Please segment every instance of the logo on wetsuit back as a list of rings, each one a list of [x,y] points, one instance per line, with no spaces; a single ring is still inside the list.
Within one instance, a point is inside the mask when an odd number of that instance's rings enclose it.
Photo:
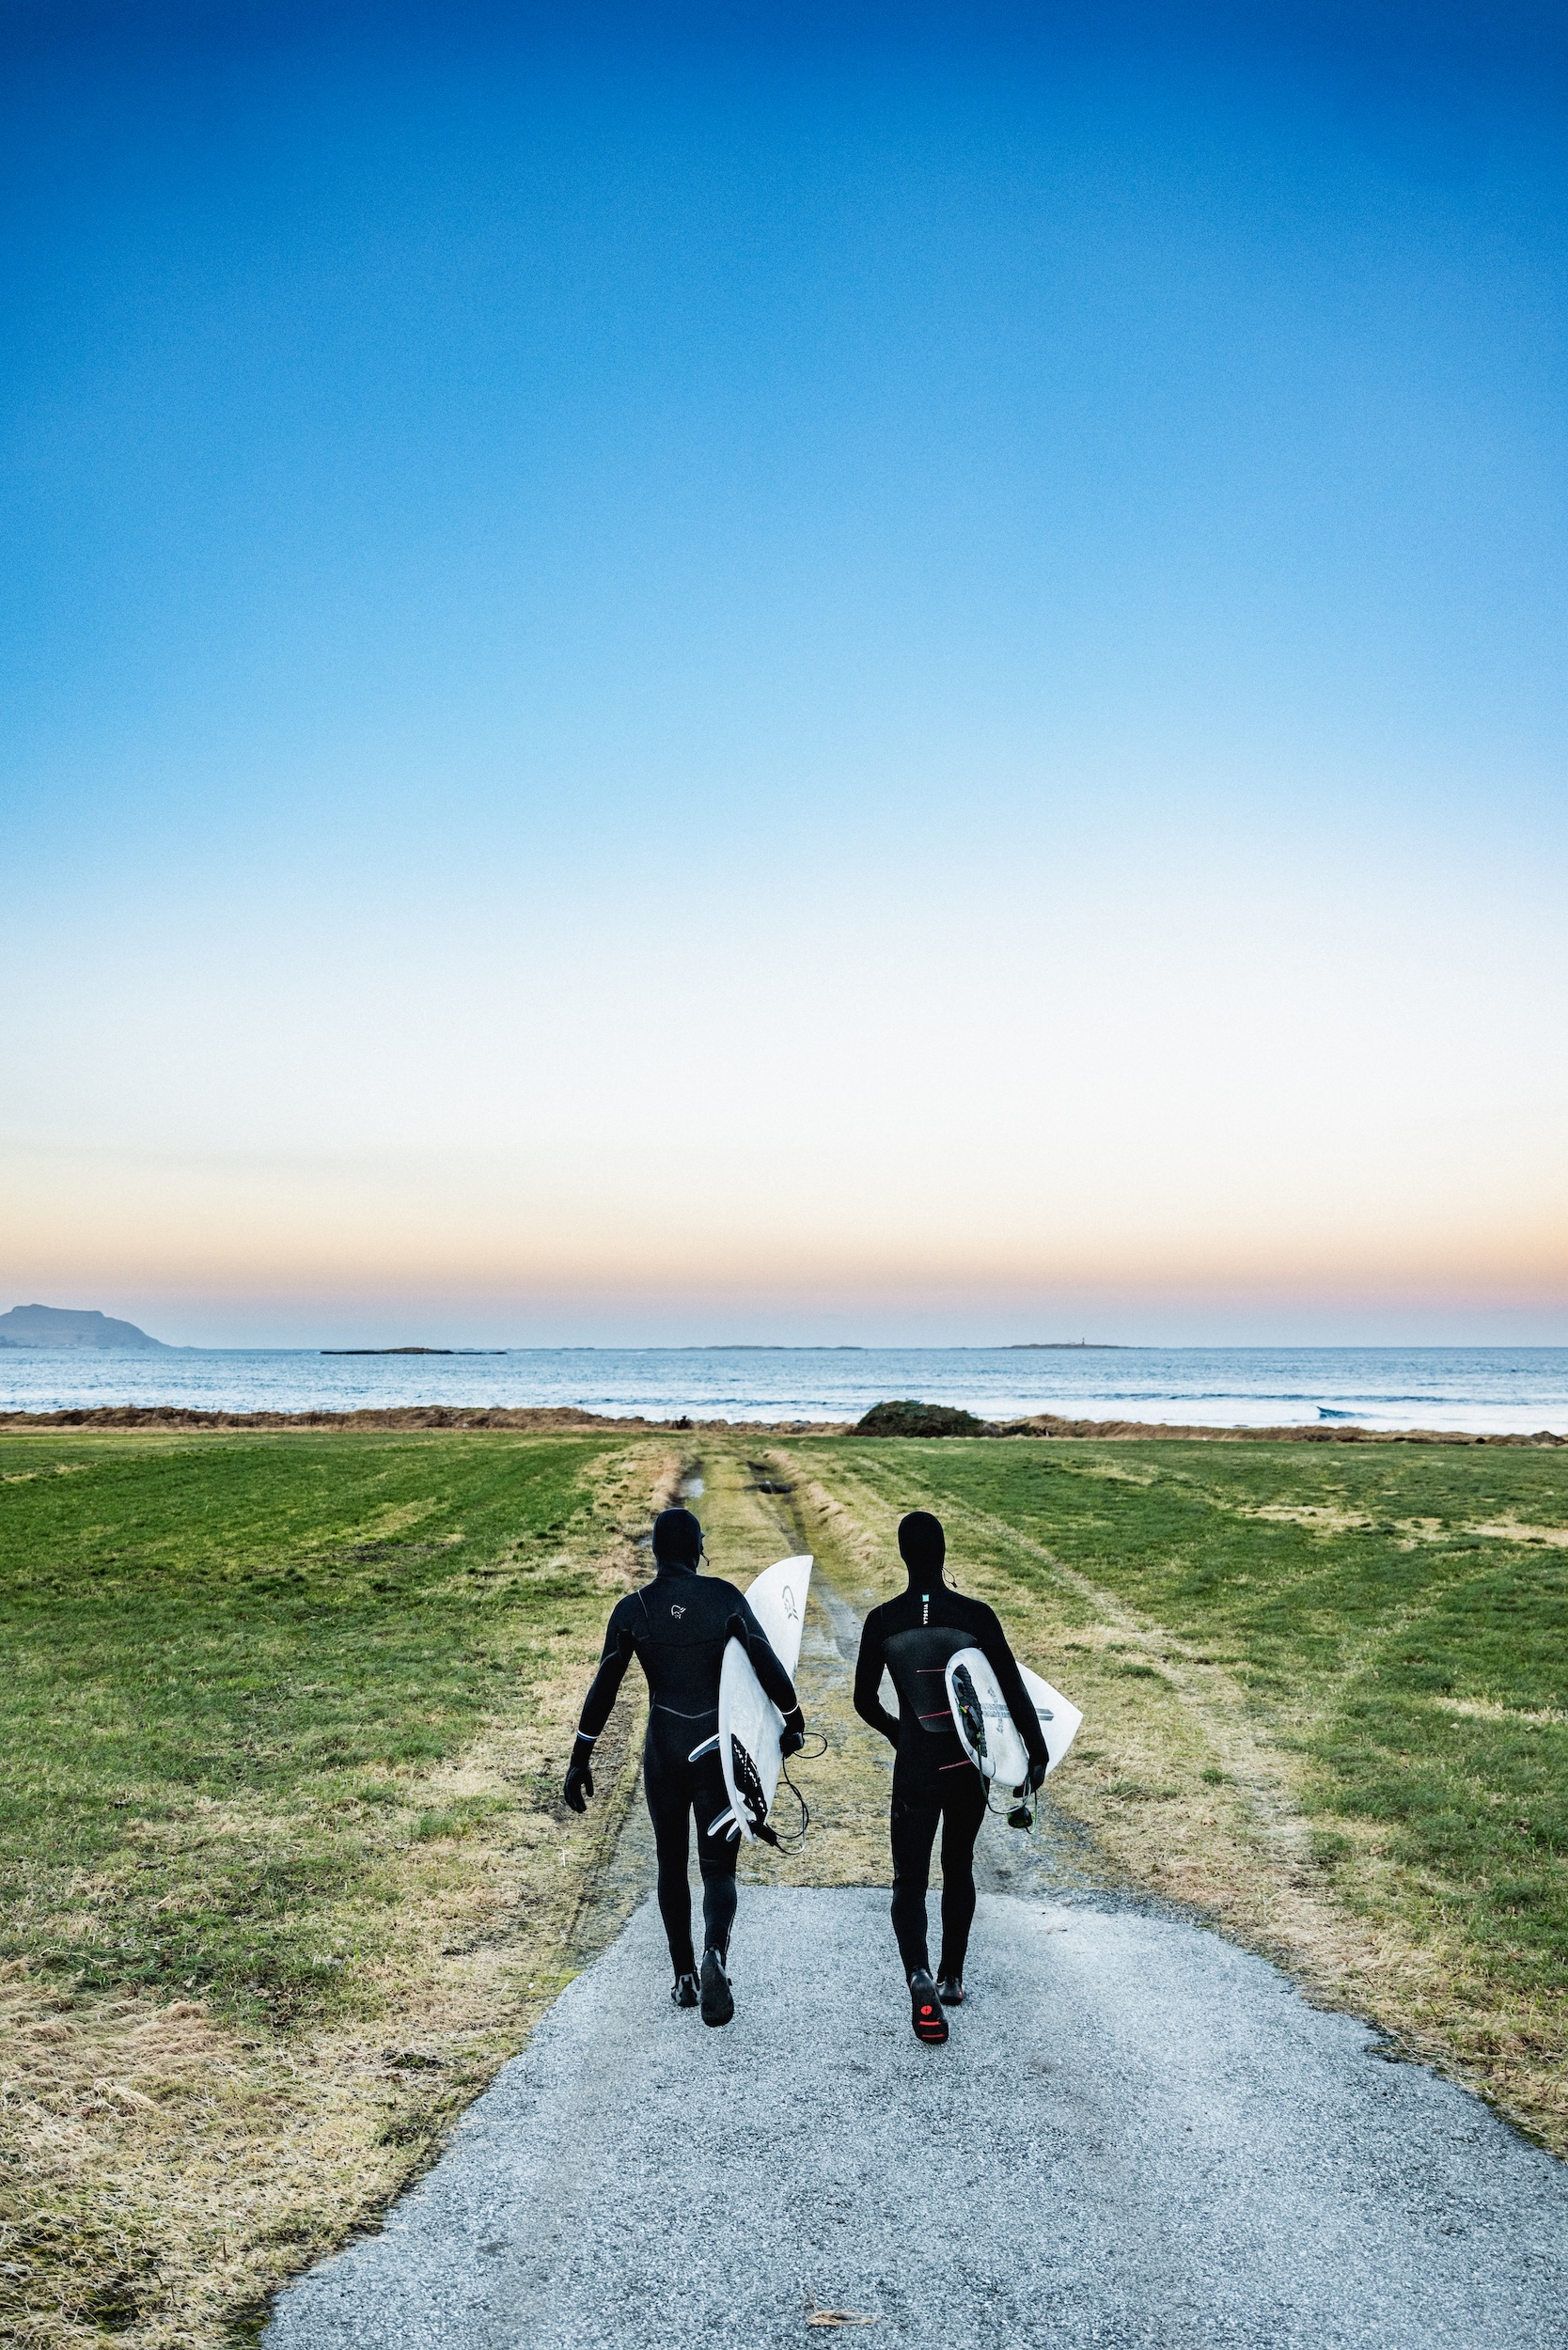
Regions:
[[[683,1605],[672,1604],[670,1610],[672,1617],[678,1619],[683,1616],[685,1609]]]

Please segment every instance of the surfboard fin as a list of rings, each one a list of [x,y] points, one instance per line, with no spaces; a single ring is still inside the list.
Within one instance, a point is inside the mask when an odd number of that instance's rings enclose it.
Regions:
[[[731,1737],[729,1744],[730,1758],[734,1764],[736,1787],[745,1805],[753,1836],[760,1836],[764,1844],[776,1844],[778,1840],[768,1824],[768,1800],[762,1792],[762,1783],[757,1775],[757,1766],[738,1738]]]
[[[988,1752],[984,1714],[967,1668],[961,1665],[954,1667],[952,1676],[953,1692],[966,1741],[983,1770]]]

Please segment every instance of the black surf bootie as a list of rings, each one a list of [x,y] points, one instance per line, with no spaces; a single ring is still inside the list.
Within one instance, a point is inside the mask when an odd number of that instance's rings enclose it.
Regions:
[[[941,2044],[949,2039],[949,2027],[939,1998],[936,1985],[928,1969],[922,1968],[915,1971],[908,1980],[912,2005],[912,2024],[917,2038],[929,2044]]]
[[[944,2006],[955,2006],[964,2003],[964,1994],[962,1974],[958,1971],[944,1969],[937,1978],[937,1992],[939,1999]]]
[[[700,2010],[703,2022],[712,2027],[723,2026],[730,2021],[734,2013],[734,2002],[722,1954],[710,1948],[703,1954],[700,1977]]]
[[[672,2003],[682,2009],[690,2009],[698,2005],[699,1994],[698,1979],[695,1971],[688,1971],[678,1976],[670,1993]]]

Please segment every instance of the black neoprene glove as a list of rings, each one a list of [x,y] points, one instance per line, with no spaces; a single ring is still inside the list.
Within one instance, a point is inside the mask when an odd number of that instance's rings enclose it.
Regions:
[[[786,1716],[780,1734],[780,1759],[787,1760],[802,1748],[805,1739],[804,1711],[797,1705],[790,1715]]]
[[[591,1771],[591,1749],[586,1749],[579,1755],[575,1753],[569,1766],[563,1785],[562,1799],[568,1809],[578,1814],[585,1812],[587,1798],[594,1794],[594,1783]]]
[[[1027,1784],[1030,1792],[1037,1791],[1043,1783],[1049,1766],[1047,1759],[1031,1759],[1028,1772]]]

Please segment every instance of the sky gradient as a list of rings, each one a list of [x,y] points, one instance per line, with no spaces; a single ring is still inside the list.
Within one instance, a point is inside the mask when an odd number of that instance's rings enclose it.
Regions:
[[[71,8],[5,9],[4,684],[0,1300],[100,1306],[195,1343],[729,1340],[1568,1340],[1565,499],[1568,54],[1547,10],[1202,10]]]

